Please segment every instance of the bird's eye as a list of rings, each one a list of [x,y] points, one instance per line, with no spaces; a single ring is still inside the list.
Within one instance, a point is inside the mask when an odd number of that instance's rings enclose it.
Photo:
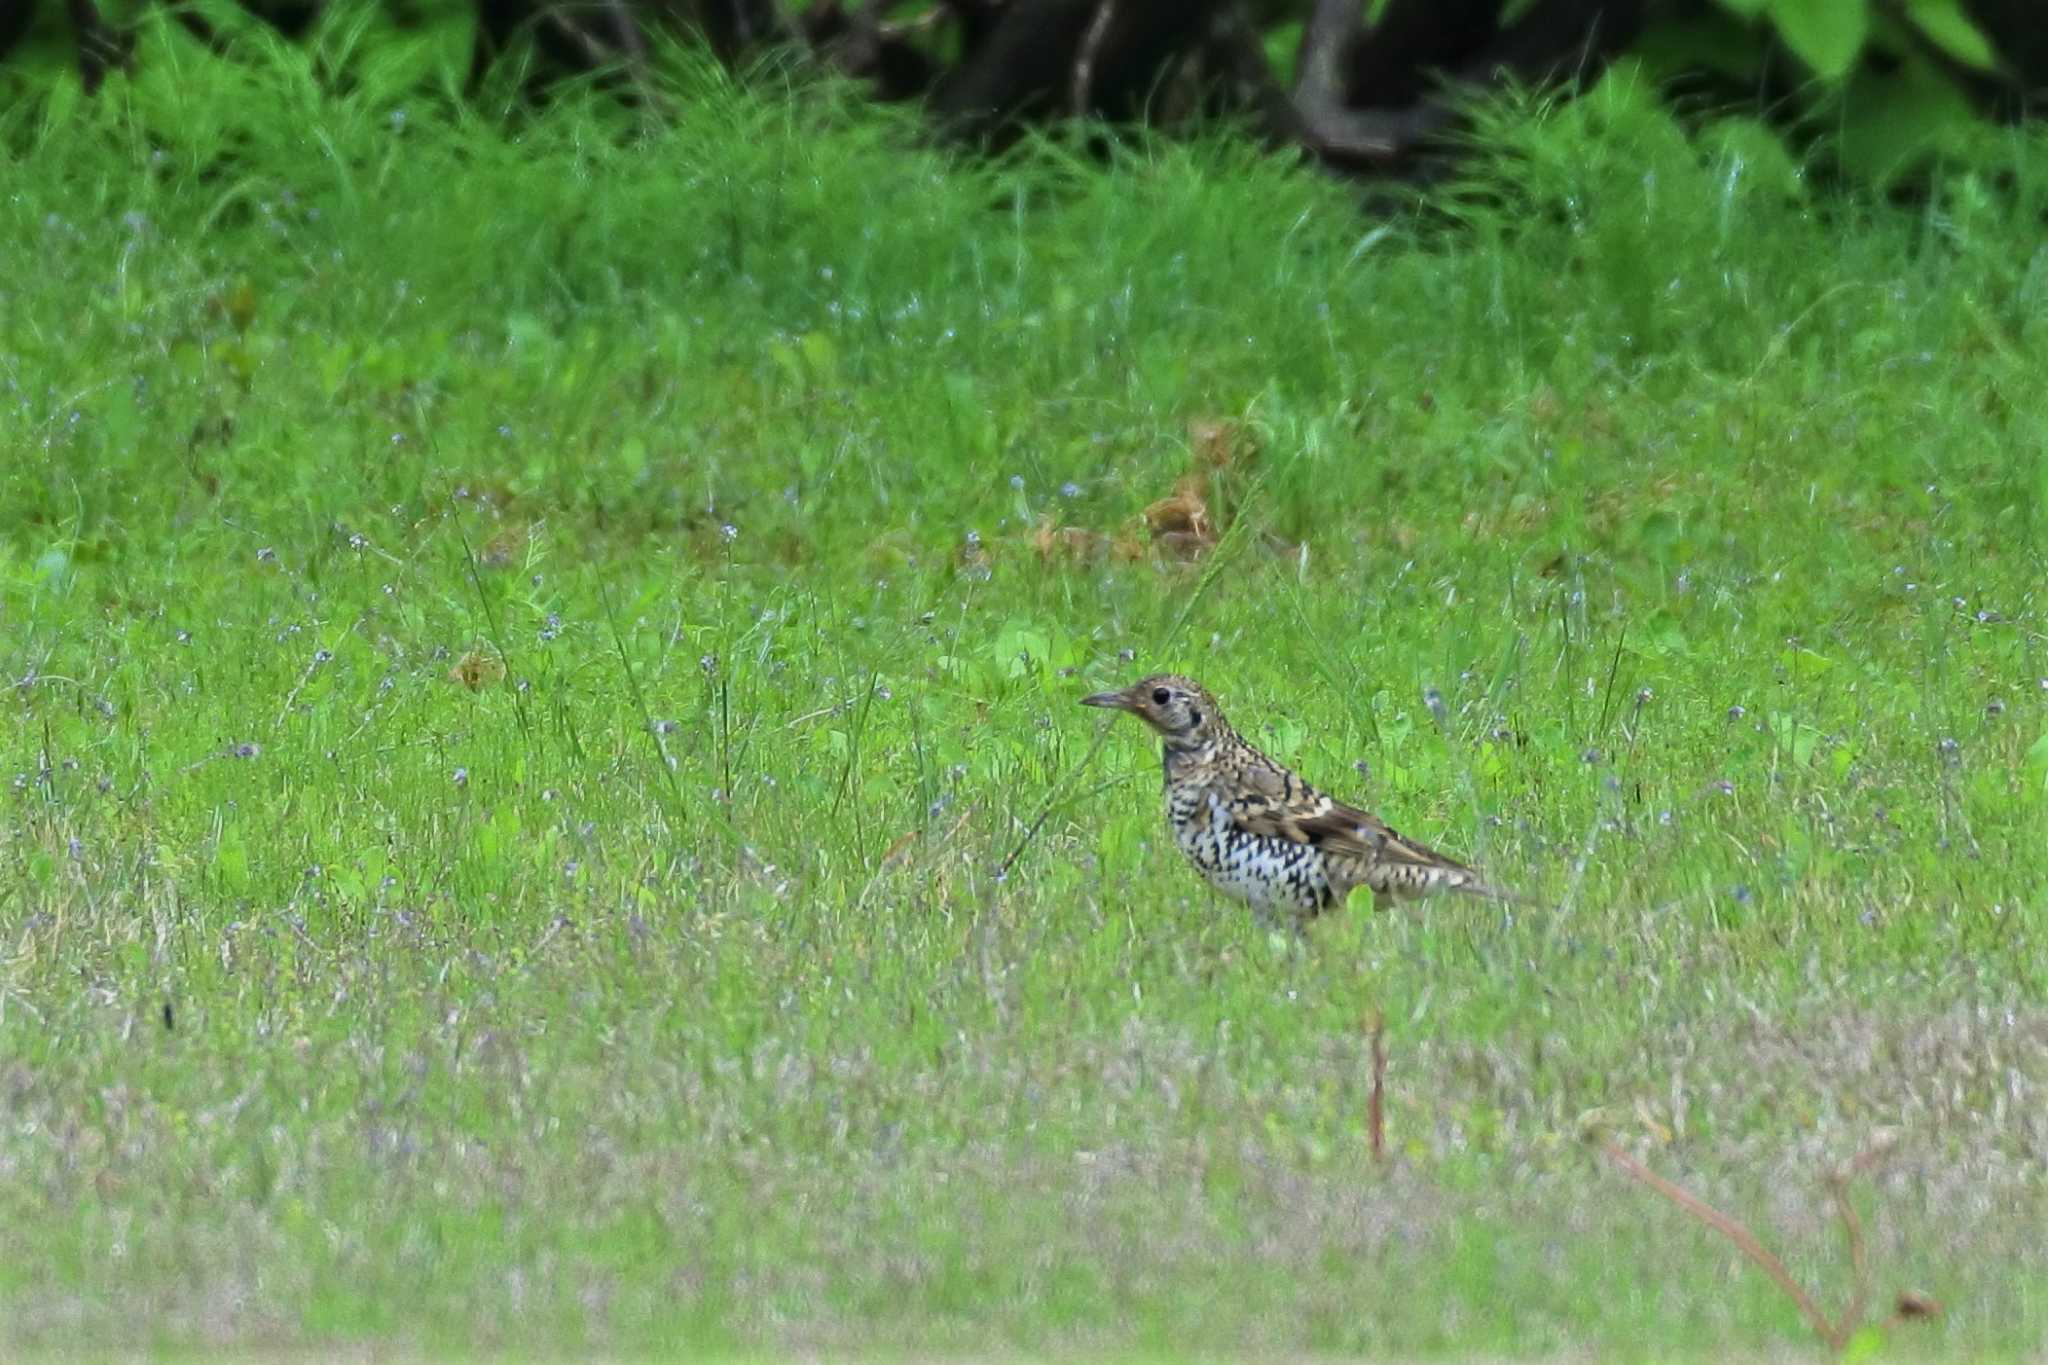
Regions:
[[[1168,704],[1171,699],[1171,694],[1168,689],[1158,688],[1153,691],[1152,698],[1154,704],[1162,706]]]

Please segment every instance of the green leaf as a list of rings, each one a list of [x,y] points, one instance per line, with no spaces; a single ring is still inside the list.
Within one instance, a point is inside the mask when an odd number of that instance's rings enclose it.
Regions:
[[[2044,732],[2028,749],[2025,756],[2025,766],[2041,784],[2044,791],[2048,791],[2048,730]]]
[[[1301,747],[1307,736],[1307,726],[1297,718],[1289,716],[1278,716],[1268,724],[1272,739],[1273,751],[1289,758],[1299,754]]]
[[[1834,667],[1834,661],[1815,651],[1801,647],[1789,647],[1779,652],[1776,664],[1798,682],[1810,681],[1821,677]]]
[[[1810,765],[1822,736],[1815,727],[1798,722],[1789,713],[1773,712],[1768,716],[1767,723],[1779,750],[1787,754],[1795,765],[1803,768]]]
[[[217,842],[213,864],[213,871],[222,889],[231,894],[245,890],[249,884],[250,862],[246,843],[239,828],[230,824],[224,826]]]
[[[1051,667],[1053,648],[1049,633],[1029,623],[1013,620],[1007,623],[990,649],[991,659],[1003,676],[1014,679],[1027,678]]]
[[[1844,168],[1857,178],[1880,185],[1889,185],[1918,171],[1931,158],[1955,150],[1976,119],[1966,97],[1926,58],[1912,53],[1890,73],[1861,72],[1848,84],[1841,99],[1839,155]]]
[[[781,338],[771,338],[768,343],[768,351],[775,365],[781,370],[792,386],[800,389],[806,386],[807,376],[804,361],[796,348]]]
[[[1864,45],[1870,23],[1869,0],[1770,0],[1769,12],[1783,40],[1819,77],[1834,82],[1846,75]]]
[[[1727,117],[1716,121],[1700,133],[1701,145],[1716,154],[1719,172],[1732,193],[1738,180],[1761,186],[1768,192],[1792,199],[1804,199],[1807,188],[1804,170],[1788,150],[1782,135],[1759,118]]]
[[[1648,652],[1668,658],[1686,658],[1690,651],[1689,641],[1677,624],[1667,621],[1661,627],[1650,632],[1643,646]]]
[[[1911,23],[1931,41],[1956,60],[1975,68],[1988,70],[1996,66],[1996,55],[1990,42],[1964,11],[1959,0],[1907,0],[1906,14]]]
[[[830,387],[836,384],[838,376],[838,360],[836,347],[829,336],[823,332],[812,331],[804,334],[799,341],[800,350],[804,361],[810,372],[821,385]]]

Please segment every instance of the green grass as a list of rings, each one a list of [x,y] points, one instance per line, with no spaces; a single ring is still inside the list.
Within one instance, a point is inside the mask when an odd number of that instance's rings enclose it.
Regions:
[[[438,57],[364,42],[350,94],[322,97],[291,53],[222,68],[160,33],[133,82],[7,114],[0,292],[0,776],[0,1349],[817,1350],[1699,1355],[1805,1347],[1796,1311],[1721,1241],[1601,1164],[1582,1138],[1603,1130],[1754,1227],[1834,1306],[1851,1280],[1821,1176],[1890,1131],[1891,1158],[1857,1189],[1877,1297],[1918,1288],[1947,1309],[1887,1350],[2018,1356],[2048,1333],[2047,647],[2040,594],[2048,533],[2048,277],[2038,141],[1996,190],[1962,174],[1919,209],[1815,198],[1762,134],[1734,126],[1688,141],[1622,71],[1577,106],[1498,117],[1501,145],[1448,200],[1460,222],[1364,218],[1344,186],[1218,142],[1126,149],[1100,168],[1043,145],[997,165],[951,164],[852,100],[785,100],[687,76],[673,126],[636,129],[573,94],[507,136],[413,83]],[[1151,746],[1073,703],[1088,691],[1166,666],[1201,677],[1248,735],[1317,779],[1544,900],[1335,917],[1293,949],[1203,891],[1162,838]],[[1145,545],[1139,513],[1191,468],[1190,423],[1226,419],[1245,432],[1211,492],[1228,530],[1198,565],[1037,552],[1045,522]],[[1386,1015],[1388,1160],[1368,1152],[1366,1015]]]

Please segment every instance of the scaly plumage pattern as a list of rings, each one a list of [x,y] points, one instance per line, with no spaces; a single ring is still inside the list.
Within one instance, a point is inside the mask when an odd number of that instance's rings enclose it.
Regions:
[[[1376,907],[1445,890],[1509,899],[1471,868],[1399,833],[1374,815],[1331,798],[1242,739],[1231,727],[1212,697],[1195,681],[1176,675],[1154,675],[1123,689],[1085,697],[1081,704],[1127,711],[1145,722],[1162,737],[1166,814],[1178,847],[1213,887],[1264,912],[1282,911],[1305,919],[1344,901],[1358,885],[1371,889]]]

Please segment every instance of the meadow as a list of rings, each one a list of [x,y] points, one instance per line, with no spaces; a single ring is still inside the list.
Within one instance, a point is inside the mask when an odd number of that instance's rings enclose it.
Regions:
[[[2041,595],[2048,542],[2048,149],[2022,135],[1896,203],[1818,184],[1757,124],[1679,127],[1623,65],[1579,103],[1489,112],[1487,153],[1410,209],[1217,136],[1191,144],[1034,142],[992,162],[938,155],[886,113],[684,70],[664,121],[574,91],[507,123],[423,85],[430,55],[388,46],[339,90],[291,51],[201,67],[164,48],[90,102],[57,91],[0,113],[0,679],[0,1352],[391,1352],[1717,1355],[1819,1351],[1795,1305],[1713,1230],[1621,1174],[1608,1142],[1745,1223],[1835,1312],[1866,1258],[1871,1310],[1854,1354],[2022,1357],[2048,1340],[2048,648]],[[1162,835],[1155,746],[1077,699],[1167,667],[1201,678],[1249,738],[1326,786],[1538,898],[1334,915],[1293,943],[1203,889]],[[1828,1178],[1872,1152],[1847,1192],[1864,1233],[1852,1257]],[[1908,1289],[1940,1313],[1876,1327]],[[1386,1055],[1375,1151],[1372,1019]]]

